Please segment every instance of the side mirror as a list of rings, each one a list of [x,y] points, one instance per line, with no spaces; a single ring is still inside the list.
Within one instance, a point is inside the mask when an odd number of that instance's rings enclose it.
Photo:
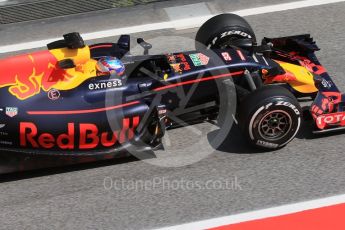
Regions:
[[[148,55],[149,54],[149,50],[152,48],[152,44],[145,42],[143,38],[138,38],[137,41],[138,44],[144,48],[144,55]]]

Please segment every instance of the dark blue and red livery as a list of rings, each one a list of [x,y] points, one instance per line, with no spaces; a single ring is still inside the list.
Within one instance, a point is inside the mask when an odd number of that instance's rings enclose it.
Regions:
[[[154,55],[147,54],[152,45],[139,38],[138,43],[144,48],[144,56],[130,56],[130,36],[122,35],[117,43],[104,43],[87,46],[77,32],[65,35],[63,40],[49,44],[47,50],[0,60],[0,151],[50,155],[99,155],[117,152],[134,147],[138,152],[158,148],[166,130],[176,125],[171,116],[179,117],[183,120],[184,115],[191,112],[190,108],[198,107],[193,116],[188,116],[188,123],[199,122],[206,119],[216,118],[219,113],[221,95],[227,95],[218,84],[230,79],[237,94],[233,107],[238,107],[234,114],[246,138],[257,147],[268,149],[275,149],[283,147],[293,139],[301,127],[302,111],[298,99],[304,97],[313,101],[310,112],[315,122],[315,133],[332,131],[345,128],[344,95],[340,93],[323,66],[319,62],[315,55],[318,48],[310,35],[303,35],[272,39],[266,38],[258,46],[254,33],[245,20],[235,15],[220,15],[210,20],[203,25],[197,35],[197,50],[170,54]],[[98,74],[96,66],[99,59],[105,57],[115,57],[123,62],[124,68],[120,76]],[[182,103],[178,91],[187,92],[193,90],[193,94]],[[229,23],[224,27],[224,21]]]

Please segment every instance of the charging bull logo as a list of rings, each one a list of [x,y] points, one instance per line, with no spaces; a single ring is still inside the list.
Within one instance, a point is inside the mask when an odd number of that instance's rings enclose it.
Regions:
[[[40,93],[41,89],[45,91],[49,91],[58,81],[63,80],[64,75],[62,69],[58,70],[56,68],[57,59],[48,51],[43,51],[28,55],[22,55],[2,60],[0,60],[0,88],[5,87],[9,87],[9,92],[20,100],[24,100],[37,94]]]
[[[123,119],[122,130],[111,132],[101,132],[95,124],[85,123],[78,124],[72,123],[67,123],[67,132],[57,135],[46,132],[42,133],[39,132],[36,124],[29,122],[20,122],[20,147],[27,147],[47,149],[57,148],[63,150],[73,150],[78,149],[83,150],[94,149],[98,147],[104,147],[109,148],[114,146],[117,144],[122,144],[134,138],[135,131],[139,124],[139,117],[135,117],[131,119],[127,118]]]
[[[73,50],[65,49],[60,49],[48,51],[42,51],[29,54],[12,57],[6,59],[0,60],[0,88],[9,87],[9,92],[20,100],[25,100],[41,92],[41,90],[47,92],[52,89],[63,90],[69,90],[75,88],[87,79],[96,76],[95,69],[95,61],[90,59],[90,52],[88,47],[84,47],[86,48]],[[64,69],[59,68],[57,62],[66,58],[70,58],[74,60],[77,66],[76,68]]]

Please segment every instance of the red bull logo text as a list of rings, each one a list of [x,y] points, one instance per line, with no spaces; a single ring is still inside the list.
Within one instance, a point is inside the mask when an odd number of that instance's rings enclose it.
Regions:
[[[95,124],[85,123],[78,124],[72,123],[68,123],[66,133],[58,134],[58,135],[46,132],[39,132],[38,127],[34,123],[28,122],[20,122],[20,146],[25,147],[40,148],[47,149],[58,148],[62,150],[73,150],[77,149],[84,150],[90,150],[99,147],[105,147],[109,148],[126,142],[134,138],[134,133],[139,123],[139,117],[135,117],[131,119],[127,118],[123,119],[123,125],[121,130],[110,132],[101,132]]]

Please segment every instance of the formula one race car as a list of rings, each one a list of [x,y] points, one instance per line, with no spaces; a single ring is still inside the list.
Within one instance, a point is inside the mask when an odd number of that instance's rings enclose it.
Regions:
[[[287,145],[297,134],[301,126],[303,112],[297,99],[308,97],[314,101],[310,109],[311,114],[315,122],[315,132],[333,131],[345,127],[344,98],[314,54],[318,49],[310,35],[303,35],[279,38],[264,38],[262,44],[258,45],[253,30],[243,18],[232,14],[223,14],[210,19],[199,30],[196,37],[196,50],[162,55],[148,55],[152,45],[139,38],[138,42],[144,49],[144,56],[134,56],[130,54],[130,36],[122,35],[117,43],[105,43],[86,46],[79,33],[64,34],[64,39],[48,44],[48,50],[7,58],[0,61],[0,150],[35,154],[78,155],[104,154],[124,150],[133,146],[140,150],[154,149],[161,145],[161,141],[166,129],[176,126],[173,116],[188,119],[187,124],[208,119],[216,119],[220,114],[220,110],[234,111],[220,118],[220,124],[225,126],[224,120],[236,117],[245,137],[255,146],[266,149],[276,149]],[[185,102],[180,100],[178,91],[189,92],[192,88],[194,92]],[[232,96],[229,92],[235,88],[237,98],[222,104],[223,99]],[[116,69],[107,68],[107,59],[118,65]],[[183,116],[192,112],[193,116]]]

